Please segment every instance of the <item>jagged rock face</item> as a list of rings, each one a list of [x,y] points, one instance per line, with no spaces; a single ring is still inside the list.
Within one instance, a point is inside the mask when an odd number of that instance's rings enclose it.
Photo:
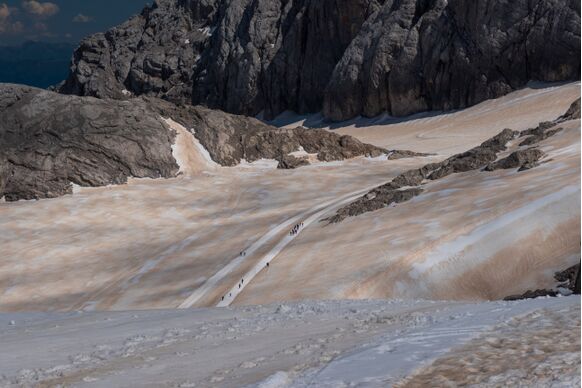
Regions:
[[[400,1],[387,1],[379,12],[370,17],[335,69],[325,95],[324,112],[327,117],[336,120],[343,120],[358,114],[372,117],[386,110],[397,116],[427,110],[446,110],[466,107],[490,98],[495,98],[523,85],[530,80],[554,81],[579,78],[580,68],[580,4],[565,0],[548,0],[535,2],[526,0],[467,1],[463,0],[404,0]]]
[[[319,111],[322,106],[323,92],[335,66],[367,17],[378,8],[382,1],[372,0],[297,0],[291,1],[253,0],[222,2],[224,9],[216,26],[215,34],[211,39],[209,48],[202,55],[201,61],[194,73],[193,101],[231,112],[254,116],[262,110],[269,119],[285,110],[293,110],[300,113]]]
[[[120,99],[127,98],[130,94],[162,96],[177,101],[190,101],[192,81],[192,71],[198,60],[200,54],[208,44],[208,32],[205,25],[212,22],[218,2],[214,0],[189,1],[185,0],[156,0],[152,7],[146,7],[141,14],[106,32],[93,35],[82,41],[73,56],[70,75],[59,91],[70,94]]]
[[[378,9],[382,0],[238,0],[230,1],[208,0],[157,0],[154,5],[126,23],[103,34],[97,34],[83,41],[74,56],[70,76],[61,89],[62,93],[118,98],[124,98],[123,90],[164,98],[168,100],[200,104],[234,113],[254,116],[264,110],[267,117],[271,117],[287,109],[303,112],[319,111],[322,106],[323,93],[335,66],[367,17]]]
[[[204,105],[234,113],[254,116],[263,110],[266,119],[286,110],[302,113],[323,110],[328,119],[341,120],[360,115],[373,116],[386,111],[398,116],[424,110],[461,108],[504,94],[532,80],[554,81],[580,79],[580,4],[570,0],[493,0],[400,0],[157,0],[140,15],[105,33],[95,35],[84,40],[74,54],[70,75],[61,89],[63,93],[124,99],[129,93],[154,96],[174,101]]]
[[[96,186],[123,183],[130,177],[169,177],[177,174],[178,166],[173,158],[171,148],[174,136],[148,108],[144,102],[134,101],[129,102],[62,95],[29,87],[0,83],[0,196],[7,200],[32,199],[56,197],[72,191],[71,182],[83,186]]]

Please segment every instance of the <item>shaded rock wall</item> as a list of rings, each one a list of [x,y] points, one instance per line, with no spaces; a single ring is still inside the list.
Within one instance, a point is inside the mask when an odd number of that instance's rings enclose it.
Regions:
[[[358,115],[373,116],[385,111],[395,115],[404,115],[425,110],[462,108],[509,92],[524,85],[530,80],[556,81],[580,79],[580,4],[572,0],[476,0],[231,0],[158,0],[140,14],[120,26],[85,39],[74,53],[70,74],[61,89],[63,93],[122,99],[132,94],[154,96],[177,102],[200,104],[234,113],[254,116],[262,111],[267,119],[285,110],[307,113],[322,110],[329,119],[344,120]]]
[[[517,0],[474,1],[452,0],[404,0],[400,1],[387,1],[382,10],[371,16],[352,43],[335,69],[325,95],[324,112],[326,116],[335,120],[343,120],[358,114],[374,116],[386,110],[397,116],[428,110],[447,110],[466,107],[488,99],[498,97],[524,85],[530,80],[556,81],[580,78],[580,5],[572,1],[549,0],[541,1]]]
[[[63,93],[102,97],[124,98],[123,89],[135,94],[162,97],[171,101],[189,102],[240,114],[253,116],[264,110],[267,117],[271,117],[287,109],[303,112],[319,111],[322,106],[323,93],[335,66],[367,17],[379,8],[381,1],[375,0],[275,0],[239,0],[231,1],[205,0],[193,1],[159,0],[133,19],[105,33],[97,34],[84,40],[74,54],[70,75],[61,89]]]

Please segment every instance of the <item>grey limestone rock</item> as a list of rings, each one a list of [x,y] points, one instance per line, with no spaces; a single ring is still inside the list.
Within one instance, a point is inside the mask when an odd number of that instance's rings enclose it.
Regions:
[[[120,101],[87,97],[66,96],[52,92],[20,85],[0,84],[0,196],[9,201],[24,199],[34,199],[55,197],[72,192],[72,183],[84,186],[95,186],[124,183],[128,177],[173,177],[179,169],[170,150],[175,136],[148,107],[143,101]]]
[[[169,178],[175,176],[179,168],[172,154],[175,134],[161,118],[171,118],[183,124],[209,152],[213,160],[224,166],[234,166],[244,159],[250,162],[263,158],[279,160],[279,168],[295,168],[306,164],[305,160],[294,158],[290,153],[303,149],[318,156],[321,161],[341,160],[361,156],[376,156],[388,154],[387,150],[361,142],[351,136],[342,136],[326,130],[305,128],[281,129],[267,125],[258,120],[193,105],[178,105],[152,97],[141,97],[124,100],[102,99],[65,95],[21,85],[0,84],[0,196],[8,200],[51,198],[72,192],[72,183],[82,186],[99,186],[125,183],[129,177]]]
[[[446,110],[465,107],[509,92],[523,86],[530,80],[559,81],[580,79],[580,3],[572,0],[231,0],[156,0],[141,13],[118,27],[85,39],[74,53],[68,78],[60,89],[62,93],[121,99],[134,95],[146,95],[194,105],[199,104],[233,113],[254,116],[261,112],[267,120],[286,110],[304,113],[323,110],[326,117],[338,121],[361,115],[372,116],[385,112],[398,116],[426,110]]]

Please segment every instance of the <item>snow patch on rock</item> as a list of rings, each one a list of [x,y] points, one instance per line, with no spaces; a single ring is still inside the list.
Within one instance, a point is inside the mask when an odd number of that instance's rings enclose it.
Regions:
[[[172,153],[176,161],[180,168],[177,175],[191,176],[199,174],[205,171],[215,169],[219,167],[217,163],[213,161],[209,153],[193,134],[180,124],[170,118],[167,119],[161,118],[172,130],[176,131],[176,137],[175,142],[172,146]]]

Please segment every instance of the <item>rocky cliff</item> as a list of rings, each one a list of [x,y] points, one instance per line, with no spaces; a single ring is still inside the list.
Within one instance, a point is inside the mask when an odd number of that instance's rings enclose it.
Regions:
[[[325,115],[337,121],[359,114],[374,116],[386,110],[397,116],[428,110],[447,110],[466,107],[488,99],[498,97],[524,85],[530,80],[557,81],[580,78],[580,6],[578,2],[563,0],[545,0],[539,1],[517,0],[472,1],[462,0],[404,0],[387,2],[381,10],[369,18],[336,67],[325,94],[324,109]]]
[[[268,119],[287,109],[302,113],[320,111],[333,120],[342,120],[358,115],[373,116],[385,111],[397,116],[425,110],[462,108],[501,95],[524,85],[530,80],[555,81],[579,79],[580,69],[580,3],[572,0],[474,0],[231,0],[156,0],[152,6],[122,25],[84,40],[74,54],[70,74],[61,89],[62,93],[122,99],[134,94],[159,97],[176,102],[200,104],[234,113],[254,116],[262,111]]]

